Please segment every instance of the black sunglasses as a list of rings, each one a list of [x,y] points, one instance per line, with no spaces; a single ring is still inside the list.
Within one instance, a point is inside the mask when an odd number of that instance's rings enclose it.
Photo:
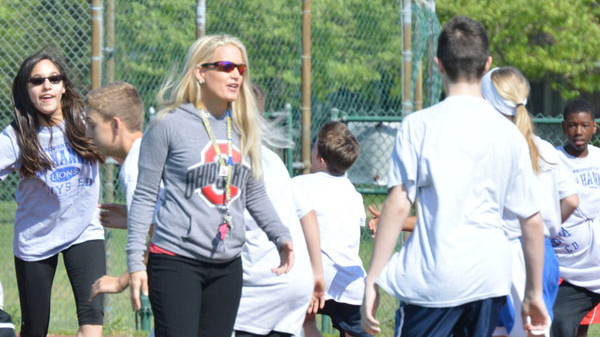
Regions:
[[[212,67],[216,67],[218,71],[227,72],[227,73],[231,72],[236,68],[237,68],[240,75],[243,75],[247,68],[248,67],[244,64],[237,64],[232,62],[226,61],[216,61],[218,62],[200,64],[202,65],[200,66],[204,68]]]
[[[59,84],[62,80],[63,82],[64,76],[62,75],[50,75],[52,76],[44,77],[33,77],[28,80],[28,82],[35,86],[38,86],[44,84],[47,78],[49,80],[51,84]]]

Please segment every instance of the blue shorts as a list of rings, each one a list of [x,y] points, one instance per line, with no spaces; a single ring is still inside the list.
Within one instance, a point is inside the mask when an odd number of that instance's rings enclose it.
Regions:
[[[494,330],[497,322],[500,310],[506,301],[506,297],[502,296],[466,303],[458,306],[445,308],[431,308],[401,303],[399,308],[396,312],[396,318],[395,337],[420,337],[424,336],[433,337],[439,337],[456,336],[469,337],[490,336]]]
[[[340,332],[340,336],[346,336],[345,332],[355,337],[369,337],[373,336],[364,331],[361,327],[360,320],[361,320],[360,311],[360,305],[355,305],[337,302],[333,300],[327,300],[323,308],[318,311],[319,314],[326,315],[331,318],[333,326]]]
[[[543,273],[543,296],[547,311],[552,321],[554,319],[553,312],[554,303],[558,292],[559,284],[559,265],[557,257],[552,247],[551,241],[546,237],[545,242],[544,264]],[[515,323],[515,319],[521,319],[521,315],[520,312],[515,312],[514,300],[507,296],[507,303],[501,310],[498,326],[505,328],[507,333],[510,333]],[[518,299],[519,303],[521,303],[523,299]],[[520,305],[518,307],[520,311]]]

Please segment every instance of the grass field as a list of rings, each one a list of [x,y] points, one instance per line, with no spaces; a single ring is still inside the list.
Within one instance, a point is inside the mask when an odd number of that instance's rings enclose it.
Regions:
[[[4,308],[13,318],[14,324],[20,325],[20,313],[13,258],[12,247],[13,226],[5,221],[7,215],[14,214],[14,203],[0,203],[0,246],[0,279],[4,288]],[[74,301],[67,276],[66,276],[61,258],[55,278],[52,296],[50,334],[59,335],[76,335],[77,325]],[[135,319],[134,312],[130,309],[129,294],[126,290],[123,294],[105,296],[105,336],[146,336],[147,332],[135,331]],[[106,236],[107,268],[110,275],[118,275],[124,271],[126,267],[124,250],[127,238],[126,230],[108,230]],[[397,300],[382,291],[382,298],[377,317],[382,323],[382,336],[388,337],[393,335],[394,319],[397,306]],[[369,260],[372,247],[372,241],[365,228],[363,232],[360,253],[366,269]],[[378,204],[382,202],[382,195],[365,197],[365,204],[373,203]],[[600,337],[600,328],[598,324],[590,328],[589,337]],[[339,336],[334,329],[324,327],[325,337]]]
[[[52,295],[51,318],[49,330],[51,334],[75,335],[77,329],[76,310],[70,286],[61,257],[54,281]],[[3,272],[0,276],[4,289],[5,310],[12,316],[15,323],[20,325],[20,312],[12,250],[12,237],[13,229],[12,225],[1,224],[0,229],[0,248],[2,252],[0,256],[0,267]],[[125,292],[121,294],[105,296],[105,335],[133,335],[135,331],[135,317],[129,303],[129,293]],[[127,239],[125,230],[116,233],[108,233],[107,246],[107,262],[109,270],[112,270],[111,274],[117,275],[125,270],[124,245]],[[147,334],[141,332],[135,335],[143,336]]]

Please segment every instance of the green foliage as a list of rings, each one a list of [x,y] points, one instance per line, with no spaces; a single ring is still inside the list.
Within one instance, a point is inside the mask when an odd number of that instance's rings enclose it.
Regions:
[[[398,1],[382,0],[363,1],[359,0],[326,0],[311,3],[311,60],[312,76],[311,83],[313,100],[323,102],[334,101],[341,108],[371,109],[375,108],[386,109],[399,104],[401,90],[394,88],[400,84],[392,79],[401,74],[401,47],[400,7]],[[247,47],[252,71],[252,80],[266,90],[268,95],[267,110],[280,109],[287,103],[299,109],[301,90],[302,43],[301,39],[302,21],[302,9],[300,3],[285,1],[246,1],[224,0],[219,3],[221,8],[235,8],[235,10],[207,11],[207,33],[223,32],[240,37]]]
[[[116,11],[115,16],[115,50],[114,55],[115,69],[114,80],[126,81],[137,87],[143,100],[147,107],[156,106],[156,94],[161,84],[175,65],[182,63],[189,47],[193,43],[195,36],[195,2],[183,0],[164,1],[156,0],[115,0]]]
[[[600,78],[597,64],[599,60],[597,53],[600,48],[600,7],[596,1],[590,0],[577,1],[565,0],[557,0],[550,2],[543,0],[516,0],[506,1],[484,0],[444,0],[436,2],[438,15],[443,24],[455,15],[466,15],[482,22],[488,31],[491,42],[490,48],[493,56],[495,66],[511,65],[519,69],[532,81],[550,80],[554,88],[559,89],[565,99],[573,98],[583,91],[592,92],[600,89]]]

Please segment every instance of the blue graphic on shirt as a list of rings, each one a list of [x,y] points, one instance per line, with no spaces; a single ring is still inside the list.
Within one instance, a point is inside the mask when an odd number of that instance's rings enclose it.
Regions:
[[[579,245],[576,241],[570,242],[572,243],[566,242],[565,242],[564,238],[571,237],[572,235],[568,230],[561,226],[561,229],[557,236],[555,236],[550,240],[553,248],[557,248],[562,246],[562,248],[564,248],[567,253],[573,253],[577,250],[579,249]]]
[[[575,177],[577,184],[586,187],[596,189],[600,188],[600,168],[596,167],[586,167],[588,168],[572,170]]]
[[[80,170],[78,167],[65,167],[59,169],[55,171],[51,174],[50,179],[51,181],[56,183],[60,182],[64,182],[69,180],[75,176],[79,174]]]
[[[92,186],[94,182],[94,177],[93,162],[83,158],[67,144],[65,143],[43,148],[47,155],[51,158],[53,166],[51,170],[43,172],[38,172],[37,176],[47,184],[49,193],[57,196],[62,197],[75,192],[78,193],[80,187],[85,187]]]

